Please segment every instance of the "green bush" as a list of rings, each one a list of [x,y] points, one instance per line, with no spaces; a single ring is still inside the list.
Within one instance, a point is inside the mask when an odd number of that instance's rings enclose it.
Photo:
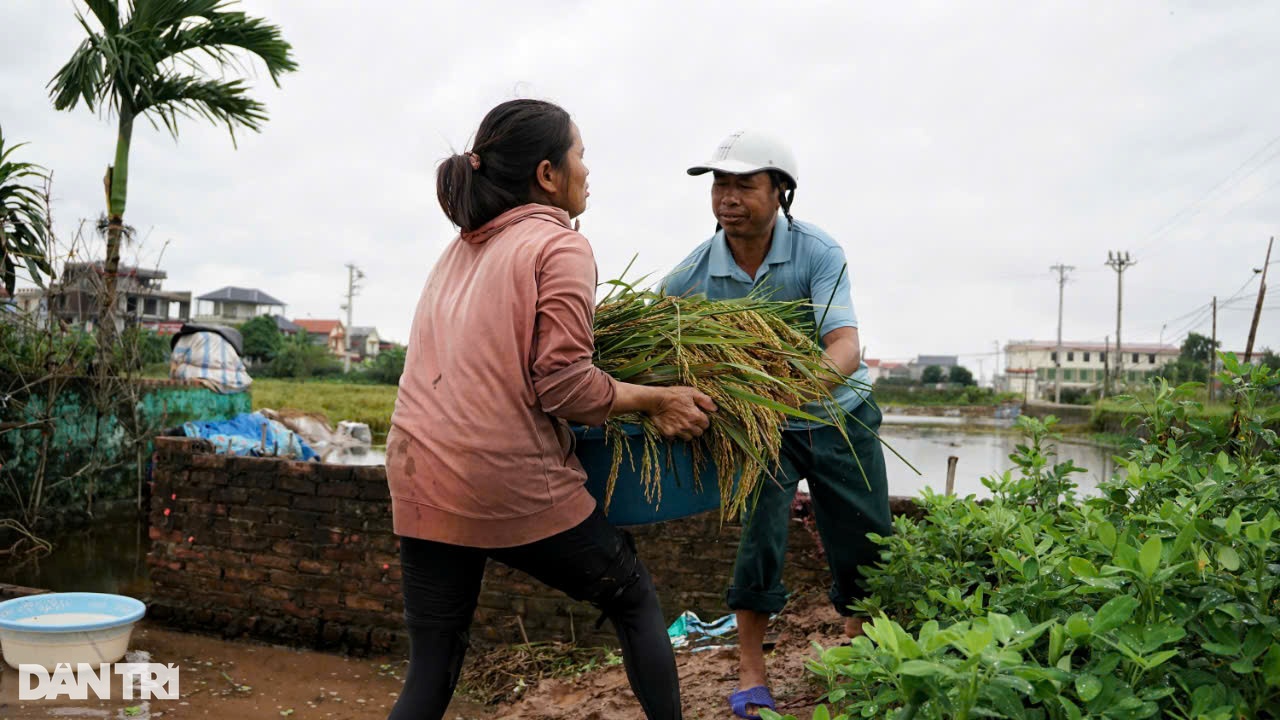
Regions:
[[[1011,457],[1019,471],[983,481],[994,495],[989,501],[925,494],[923,520],[897,519],[893,536],[879,538],[883,560],[866,574],[870,595],[856,607],[876,619],[852,645],[826,649],[809,665],[828,684],[827,703],[813,717],[960,718],[1276,718],[1280,694],[1280,451],[1258,402],[1280,384],[1280,378],[1266,366],[1243,367],[1228,355],[1228,384],[1234,408],[1226,422],[1205,421],[1190,386],[1174,388],[1160,381],[1143,420],[1145,440],[1137,443],[1096,497],[1077,499],[1071,478],[1080,468],[1056,461],[1054,420],[1019,419],[1027,440]]]
[[[243,341],[243,354],[246,358],[259,363],[272,361],[276,356],[284,344],[285,338],[280,332],[275,320],[271,316],[260,315],[242,324],[239,328]]]
[[[273,360],[262,368],[257,374],[267,377],[304,379],[334,376],[342,374],[342,363],[330,353],[327,346],[313,343],[308,335],[300,333],[282,343]]]
[[[915,384],[904,383],[899,379],[886,378],[874,383],[873,392],[877,400],[883,404],[895,403],[907,405],[997,405],[1003,402],[1020,400],[1022,396],[1018,393],[999,393],[990,388],[974,386],[925,387]]]
[[[397,385],[404,370],[406,350],[398,347],[389,349],[378,354],[361,373],[370,383]]]

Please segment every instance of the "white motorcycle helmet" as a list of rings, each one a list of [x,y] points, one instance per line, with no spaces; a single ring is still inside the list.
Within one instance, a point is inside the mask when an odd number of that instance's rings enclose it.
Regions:
[[[711,172],[720,172],[739,175],[744,175],[764,171],[775,171],[781,174],[789,181],[790,187],[787,191],[779,193],[780,206],[790,225],[792,221],[790,210],[798,180],[798,164],[790,148],[778,138],[768,133],[754,130],[741,130],[733,133],[723,140],[707,162],[688,168],[688,174],[695,176]]]

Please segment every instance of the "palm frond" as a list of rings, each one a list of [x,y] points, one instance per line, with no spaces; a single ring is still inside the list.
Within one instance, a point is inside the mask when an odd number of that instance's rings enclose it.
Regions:
[[[44,169],[35,164],[10,160],[12,153],[24,144],[19,144],[6,147],[2,129],[0,129],[0,283],[10,295],[16,284],[18,263],[25,265],[34,282],[41,283],[41,275],[52,275],[46,252],[49,224],[44,197],[35,182],[45,183],[48,177]]]
[[[97,103],[104,90],[105,59],[99,48],[101,36],[91,30],[81,16],[80,21],[89,36],[82,41],[66,64],[57,72],[48,85],[55,110],[66,110],[74,108],[81,99],[91,111],[96,110]]]
[[[180,27],[172,27],[163,39],[163,58],[167,59],[201,51],[222,67],[234,62],[236,53],[241,52],[256,56],[262,61],[274,83],[278,86],[281,74],[297,70],[297,65],[292,56],[292,46],[283,40],[281,29],[262,18],[252,18],[241,12],[219,12],[204,16],[203,21]]]
[[[157,78],[139,91],[136,106],[139,113],[152,112],[176,138],[178,117],[200,116],[210,121],[225,124],[232,135],[233,143],[236,125],[258,131],[267,118],[264,105],[248,96],[248,86],[241,80],[218,81],[177,74],[170,74]]]
[[[111,34],[120,30],[120,10],[118,0],[84,0],[87,7],[103,27],[105,33]]]
[[[179,26],[184,21],[190,18],[205,17],[216,13],[222,8],[230,4],[227,0],[134,0],[130,23],[140,27],[150,27],[167,28]]]

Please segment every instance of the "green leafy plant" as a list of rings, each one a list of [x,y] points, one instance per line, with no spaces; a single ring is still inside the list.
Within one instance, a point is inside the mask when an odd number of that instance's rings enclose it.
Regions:
[[[876,618],[851,646],[820,650],[810,669],[828,684],[827,703],[814,717],[959,718],[1274,718],[1280,701],[1280,457],[1266,407],[1280,380],[1267,365],[1244,366],[1227,354],[1223,378],[1233,409],[1221,422],[1206,420],[1194,398],[1197,387],[1157,381],[1144,409],[1140,438],[1118,462],[1118,472],[1091,497],[1077,497],[1071,478],[1080,468],[1056,462],[1054,421],[1020,420],[1026,440],[1011,457],[1017,470],[985,481],[993,496],[986,500],[923,495],[924,519],[898,518],[893,536],[880,538],[882,561],[866,571],[870,595],[856,607]]]
[[[0,128],[0,284],[8,294],[13,295],[16,283],[18,266],[24,266],[33,282],[41,283],[43,278],[53,274],[48,260],[49,220],[45,191],[49,176],[42,168],[36,165],[11,159],[11,155],[24,144],[6,145],[2,128]]]

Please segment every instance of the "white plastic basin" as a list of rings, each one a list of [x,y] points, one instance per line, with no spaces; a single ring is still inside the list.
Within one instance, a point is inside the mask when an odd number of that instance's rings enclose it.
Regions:
[[[0,603],[0,648],[5,662],[16,668],[21,664],[38,664],[53,672],[57,663],[69,663],[74,669],[78,663],[98,664],[115,663],[126,654],[134,624],[145,615],[145,604],[133,598],[114,594],[75,592],[25,596]]]

